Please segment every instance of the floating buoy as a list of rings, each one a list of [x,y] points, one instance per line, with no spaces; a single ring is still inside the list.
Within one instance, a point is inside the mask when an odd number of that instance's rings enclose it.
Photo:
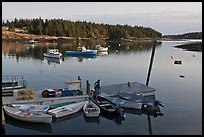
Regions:
[[[174,61],[174,64],[182,64],[182,61]]]
[[[180,75],[181,79],[182,78],[186,77],[184,75]]]
[[[192,56],[195,57],[195,55]]]
[[[173,56],[170,57],[173,59]]]

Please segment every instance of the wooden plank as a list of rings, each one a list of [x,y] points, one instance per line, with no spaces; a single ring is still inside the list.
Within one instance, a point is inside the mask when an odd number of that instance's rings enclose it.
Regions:
[[[5,118],[3,108],[2,109],[2,124],[4,127],[5,123]]]

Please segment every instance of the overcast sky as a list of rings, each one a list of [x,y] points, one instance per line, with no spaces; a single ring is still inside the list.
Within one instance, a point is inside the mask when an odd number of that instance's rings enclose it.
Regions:
[[[127,24],[133,26],[139,26],[150,27],[162,33],[163,35],[168,34],[181,34],[189,32],[193,32],[202,31],[202,2],[2,2],[2,20],[14,20],[14,18],[25,18],[29,19],[41,17],[41,18],[46,19],[61,18],[74,21],[78,20],[91,22],[111,24]]]

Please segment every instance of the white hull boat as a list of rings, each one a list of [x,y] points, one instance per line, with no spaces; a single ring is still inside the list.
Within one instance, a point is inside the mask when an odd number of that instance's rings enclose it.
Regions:
[[[94,103],[90,100],[88,101],[86,101],[85,105],[83,107],[84,114],[88,117],[98,117],[100,113],[100,108]]]
[[[38,111],[46,113],[50,107],[51,106],[46,105],[42,105],[32,104],[12,104],[13,107],[18,108],[21,110],[34,111]]]
[[[57,118],[67,116],[75,113],[81,110],[83,106],[86,102],[84,101],[80,102],[79,102],[66,105],[67,106],[58,107],[54,109],[48,110],[48,114],[52,115],[52,116]]]
[[[101,47],[101,45],[96,45],[97,52],[107,52],[108,51],[108,47]]]
[[[40,123],[44,123],[48,124],[52,122],[52,116],[44,113],[42,112],[34,112],[19,110],[21,109],[10,106],[3,106],[4,112],[11,117],[15,119],[27,122]]]
[[[44,57],[55,58],[59,58],[63,55],[57,50],[59,49],[48,49],[47,53],[44,53]]]

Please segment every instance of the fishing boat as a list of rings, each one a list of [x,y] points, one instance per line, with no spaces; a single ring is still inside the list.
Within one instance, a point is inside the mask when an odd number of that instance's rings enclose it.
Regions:
[[[101,47],[101,45],[97,45],[95,46],[98,53],[99,52],[107,52],[108,51],[108,47]]]
[[[62,56],[62,52],[61,54],[58,49],[49,49],[48,48],[47,53],[44,53],[44,57],[56,58],[60,58]]]
[[[89,100],[87,101],[86,101],[85,105],[83,107],[84,114],[88,117],[98,117],[100,113],[100,108],[94,103],[90,100]]]
[[[96,55],[97,54],[97,50],[86,49],[83,45],[82,47],[77,47],[77,51],[68,51],[64,52],[67,54],[65,55]]]
[[[140,103],[144,104],[142,105],[142,109],[149,110],[155,110],[159,109],[160,106],[164,107],[163,106],[163,104],[158,100],[153,99],[148,97],[136,95],[136,93],[134,92],[124,92],[120,91],[119,93],[118,91],[118,96],[121,96],[119,97],[126,100],[135,101],[139,103]]]
[[[52,115],[52,116],[57,118],[67,116],[75,113],[81,110],[83,106],[85,103],[85,101],[81,101],[83,102],[72,103],[61,107],[58,107],[54,109],[48,110],[48,114]]]
[[[98,94],[98,99],[96,100],[92,99],[94,98],[90,98],[100,109],[101,111],[107,113],[111,114],[111,113],[113,114],[118,113],[116,114],[120,114],[121,117],[125,117],[124,112],[124,111],[119,104],[115,104],[110,101],[103,96],[99,95]]]
[[[126,100],[124,99],[119,98],[121,97],[115,96],[108,96],[105,98],[112,102],[116,104],[120,104],[122,106],[120,107],[134,109],[139,109],[140,110],[141,109],[143,104],[139,102]]]
[[[21,110],[33,111],[37,111],[40,112],[38,111],[46,113],[50,107],[48,106],[50,105],[45,105],[31,104],[12,104],[13,107],[18,108]]]
[[[3,108],[5,113],[11,117],[15,119],[27,122],[40,123],[46,123],[48,124],[52,122],[52,116],[42,112],[35,112],[20,110],[20,109],[15,107],[9,106],[4,105]]]

